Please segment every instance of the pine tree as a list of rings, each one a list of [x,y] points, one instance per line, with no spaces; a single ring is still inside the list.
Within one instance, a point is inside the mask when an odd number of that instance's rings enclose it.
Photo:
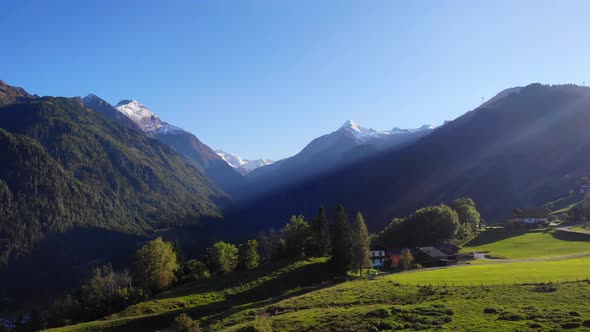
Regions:
[[[323,257],[329,255],[330,251],[331,243],[330,234],[330,230],[326,214],[324,208],[320,208],[318,212],[318,217],[313,220],[311,226],[313,234],[313,255],[316,257]]]
[[[331,261],[336,269],[343,272],[348,270],[350,262],[351,232],[349,221],[343,206],[339,204],[331,230],[331,234],[332,252]]]
[[[370,255],[370,243],[369,234],[362,214],[359,212],[356,217],[355,221],[352,226],[352,234],[351,257],[351,267],[354,272],[360,271],[360,275],[362,276],[362,269],[371,266]]]

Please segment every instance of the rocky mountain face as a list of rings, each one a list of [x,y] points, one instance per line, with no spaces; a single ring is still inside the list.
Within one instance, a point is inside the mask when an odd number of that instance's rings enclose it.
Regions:
[[[174,150],[182,155],[194,165],[200,169],[215,183],[231,196],[235,198],[239,197],[240,193],[244,188],[244,180],[241,174],[240,174],[229,165],[212,149],[191,133],[161,120],[159,116],[142,104],[134,100],[123,100],[116,105],[116,109],[132,121],[144,132],[149,136],[171,146]]]

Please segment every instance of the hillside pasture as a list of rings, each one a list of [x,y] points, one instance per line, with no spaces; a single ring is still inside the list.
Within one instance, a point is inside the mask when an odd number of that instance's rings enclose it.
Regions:
[[[483,232],[463,246],[464,252],[489,252],[490,256],[498,258],[517,259],[540,258],[548,258],[586,253],[590,253],[590,234],[582,234],[560,230],[544,229],[525,231],[498,229],[490,229]]]
[[[590,257],[579,258],[551,261],[493,263],[457,266],[448,268],[419,270],[391,275],[387,277],[403,285],[463,285],[467,286],[474,285],[494,285],[548,282],[560,282],[590,279]]]

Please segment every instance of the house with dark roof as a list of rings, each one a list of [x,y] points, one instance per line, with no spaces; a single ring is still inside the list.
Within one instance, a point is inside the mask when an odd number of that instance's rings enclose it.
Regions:
[[[415,263],[427,267],[451,265],[458,263],[455,259],[451,259],[451,255],[449,255],[434,247],[418,247],[411,250]]]
[[[531,224],[548,223],[549,219],[548,218],[550,211],[545,208],[531,208],[521,209],[517,208],[513,210],[513,216],[514,216],[513,220],[518,223]]]

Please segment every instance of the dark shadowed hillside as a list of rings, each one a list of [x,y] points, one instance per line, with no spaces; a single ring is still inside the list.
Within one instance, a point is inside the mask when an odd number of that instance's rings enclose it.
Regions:
[[[513,207],[536,206],[561,195],[574,186],[575,178],[590,174],[590,89],[572,85],[552,86],[533,84],[477,109],[437,129],[432,133],[404,149],[385,154],[370,160],[364,160],[341,171],[322,176],[274,193],[236,212],[236,220],[249,220],[261,228],[284,223],[288,215],[295,213],[313,214],[318,206],[332,207],[342,202],[349,211],[362,210],[372,230],[379,230],[393,217],[407,215],[421,206],[449,201],[460,196],[473,197],[487,222],[500,222],[509,216]]]
[[[134,234],[142,234],[161,227],[197,222],[200,218],[220,216],[218,205],[228,200],[227,196],[211,182],[196,168],[166,145],[146,136],[141,132],[112,120],[99,113],[83,107],[79,99],[43,97],[0,107],[0,126],[3,130],[0,141],[0,147],[3,163],[0,169],[0,210],[3,216],[0,227],[3,249],[0,255],[3,259],[25,253],[48,234],[65,231],[78,226],[94,227]]]

